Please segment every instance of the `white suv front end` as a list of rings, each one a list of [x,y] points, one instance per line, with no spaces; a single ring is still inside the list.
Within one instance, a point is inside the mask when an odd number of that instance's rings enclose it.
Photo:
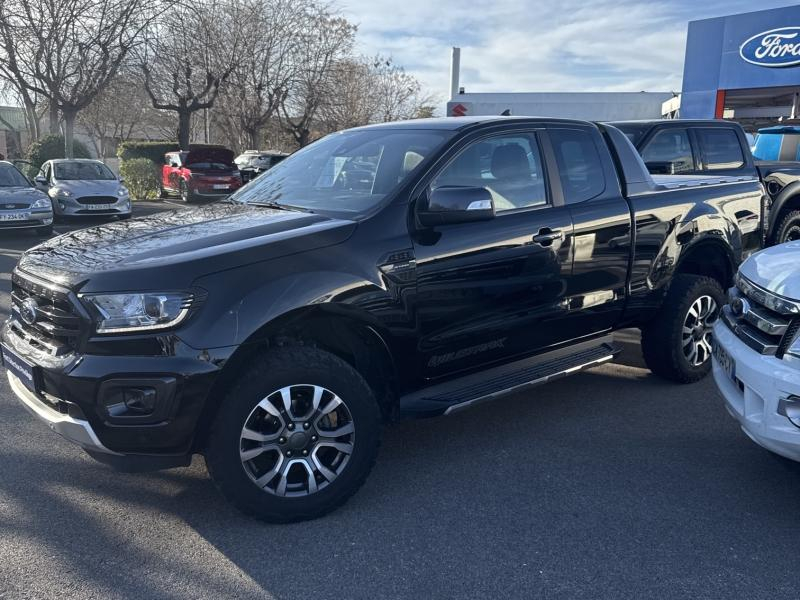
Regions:
[[[729,300],[714,328],[713,374],[716,384],[725,399],[727,409],[740,423],[745,433],[758,444],[777,454],[800,461],[800,242],[792,242],[763,251],[751,257],[741,265],[734,287],[729,291]]]

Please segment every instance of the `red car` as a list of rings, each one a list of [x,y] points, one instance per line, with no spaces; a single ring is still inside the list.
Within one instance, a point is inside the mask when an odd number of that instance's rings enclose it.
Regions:
[[[165,156],[165,163],[162,168],[160,196],[164,198],[173,195],[177,195],[186,202],[204,199],[217,199],[227,196],[242,186],[242,180],[237,166],[234,162],[234,152],[224,148],[201,148],[188,151],[169,152]]]

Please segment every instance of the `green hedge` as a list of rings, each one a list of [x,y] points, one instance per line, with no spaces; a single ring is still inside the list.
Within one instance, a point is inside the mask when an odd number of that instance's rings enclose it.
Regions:
[[[52,159],[65,158],[65,141],[63,136],[59,135],[48,135],[33,143],[29,148],[25,159],[32,163],[28,173],[29,177],[35,177],[45,162]],[[73,140],[73,153],[75,158],[91,158],[91,155],[85,145],[77,140]]]
[[[120,167],[120,175],[125,181],[125,185],[128,189],[132,199],[139,200],[146,200],[149,198],[154,198],[159,194],[160,172],[160,168],[147,158],[135,158],[122,161]]]
[[[117,153],[122,162],[138,158],[145,158],[150,160],[158,165],[162,164],[166,153],[180,150],[177,142],[170,142],[158,141],[152,142],[128,141],[120,144]],[[216,144],[191,144],[190,149],[206,147],[224,147]]]

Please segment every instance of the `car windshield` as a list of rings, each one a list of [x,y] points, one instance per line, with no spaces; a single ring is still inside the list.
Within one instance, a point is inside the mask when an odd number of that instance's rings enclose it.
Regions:
[[[54,175],[56,180],[112,180],[116,179],[113,173],[103,163],[85,162],[64,162],[64,163],[54,163]]]
[[[0,187],[30,187],[30,183],[14,166],[6,164],[0,164]]]
[[[231,196],[229,200],[240,203],[285,205],[346,216],[362,214],[373,208],[405,181],[420,163],[452,135],[449,131],[390,130],[377,129],[349,131],[330,135],[295,153]]]

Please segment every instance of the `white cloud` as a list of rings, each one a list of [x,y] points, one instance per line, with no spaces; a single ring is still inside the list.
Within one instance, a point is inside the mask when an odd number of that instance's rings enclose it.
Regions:
[[[461,0],[346,0],[341,9],[347,17],[359,25],[359,47],[364,54],[390,54],[443,102],[448,98],[450,46],[461,46],[461,85],[473,92],[512,91],[665,91],[680,90],[687,20],[753,10],[749,0],[729,0],[715,5],[706,1],[701,7],[693,0],[675,0],[671,3],[654,3],[643,0],[494,0],[478,3]],[[771,6],[775,6],[774,0],[762,0]]]

